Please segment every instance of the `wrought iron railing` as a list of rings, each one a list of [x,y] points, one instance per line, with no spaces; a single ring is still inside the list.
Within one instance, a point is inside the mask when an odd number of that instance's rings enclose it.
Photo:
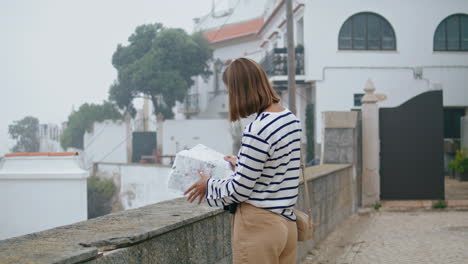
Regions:
[[[288,53],[287,48],[275,48],[268,53],[260,62],[265,71],[270,77],[274,76],[287,75],[288,65]],[[301,45],[295,48],[296,74],[298,75],[304,75],[304,49]]]

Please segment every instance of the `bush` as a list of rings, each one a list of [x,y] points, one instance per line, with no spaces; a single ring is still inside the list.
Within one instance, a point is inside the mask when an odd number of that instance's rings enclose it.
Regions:
[[[462,173],[466,171],[468,171],[468,158],[466,157],[466,153],[462,150],[457,150],[455,157],[449,164],[449,167],[457,172]]]
[[[382,206],[380,202],[375,202],[374,207],[375,210],[379,210]]]
[[[97,217],[108,214],[112,211],[112,198],[116,189],[112,179],[105,179],[92,175],[87,180],[87,192],[88,214],[88,219]]]
[[[433,208],[438,209],[443,209],[447,207],[447,204],[445,200],[438,200],[437,202],[433,204]]]

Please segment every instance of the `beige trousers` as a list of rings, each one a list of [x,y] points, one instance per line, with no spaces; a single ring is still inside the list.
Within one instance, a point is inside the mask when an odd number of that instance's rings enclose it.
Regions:
[[[253,263],[260,264],[264,263],[273,264],[291,264],[296,263],[297,241],[297,232],[296,223],[268,210],[258,208],[252,205],[246,203],[242,203],[237,206],[236,214],[231,214],[231,236],[233,264],[243,263]]]

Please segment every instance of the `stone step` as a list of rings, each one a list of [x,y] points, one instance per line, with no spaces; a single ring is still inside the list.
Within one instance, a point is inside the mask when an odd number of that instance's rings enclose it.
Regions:
[[[432,209],[436,209],[432,207],[440,201],[437,200],[393,200],[389,201],[381,201],[382,206],[381,210],[385,210],[389,211],[400,210],[425,209],[429,210]],[[447,206],[446,209],[453,209],[468,210],[468,200],[445,200]]]

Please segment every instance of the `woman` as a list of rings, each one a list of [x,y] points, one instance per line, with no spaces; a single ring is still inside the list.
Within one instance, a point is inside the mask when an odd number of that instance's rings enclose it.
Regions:
[[[279,105],[280,98],[271,86],[265,73],[259,64],[247,58],[240,58],[235,60],[228,66],[223,75],[223,80],[228,89],[229,99],[229,118],[232,122],[256,113],[256,119],[244,128],[241,147],[236,158],[229,156],[225,157],[234,167],[235,173],[228,179],[215,180],[200,171],[201,179],[189,188],[184,194],[190,193],[187,199],[190,203],[199,198],[199,204],[204,197],[210,206],[221,207],[237,203],[237,209],[231,223],[232,227],[231,232],[232,243],[233,263],[296,263],[296,256],[297,234],[295,216],[292,209],[297,199],[300,168],[300,147],[301,125],[299,120],[287,109]]]

